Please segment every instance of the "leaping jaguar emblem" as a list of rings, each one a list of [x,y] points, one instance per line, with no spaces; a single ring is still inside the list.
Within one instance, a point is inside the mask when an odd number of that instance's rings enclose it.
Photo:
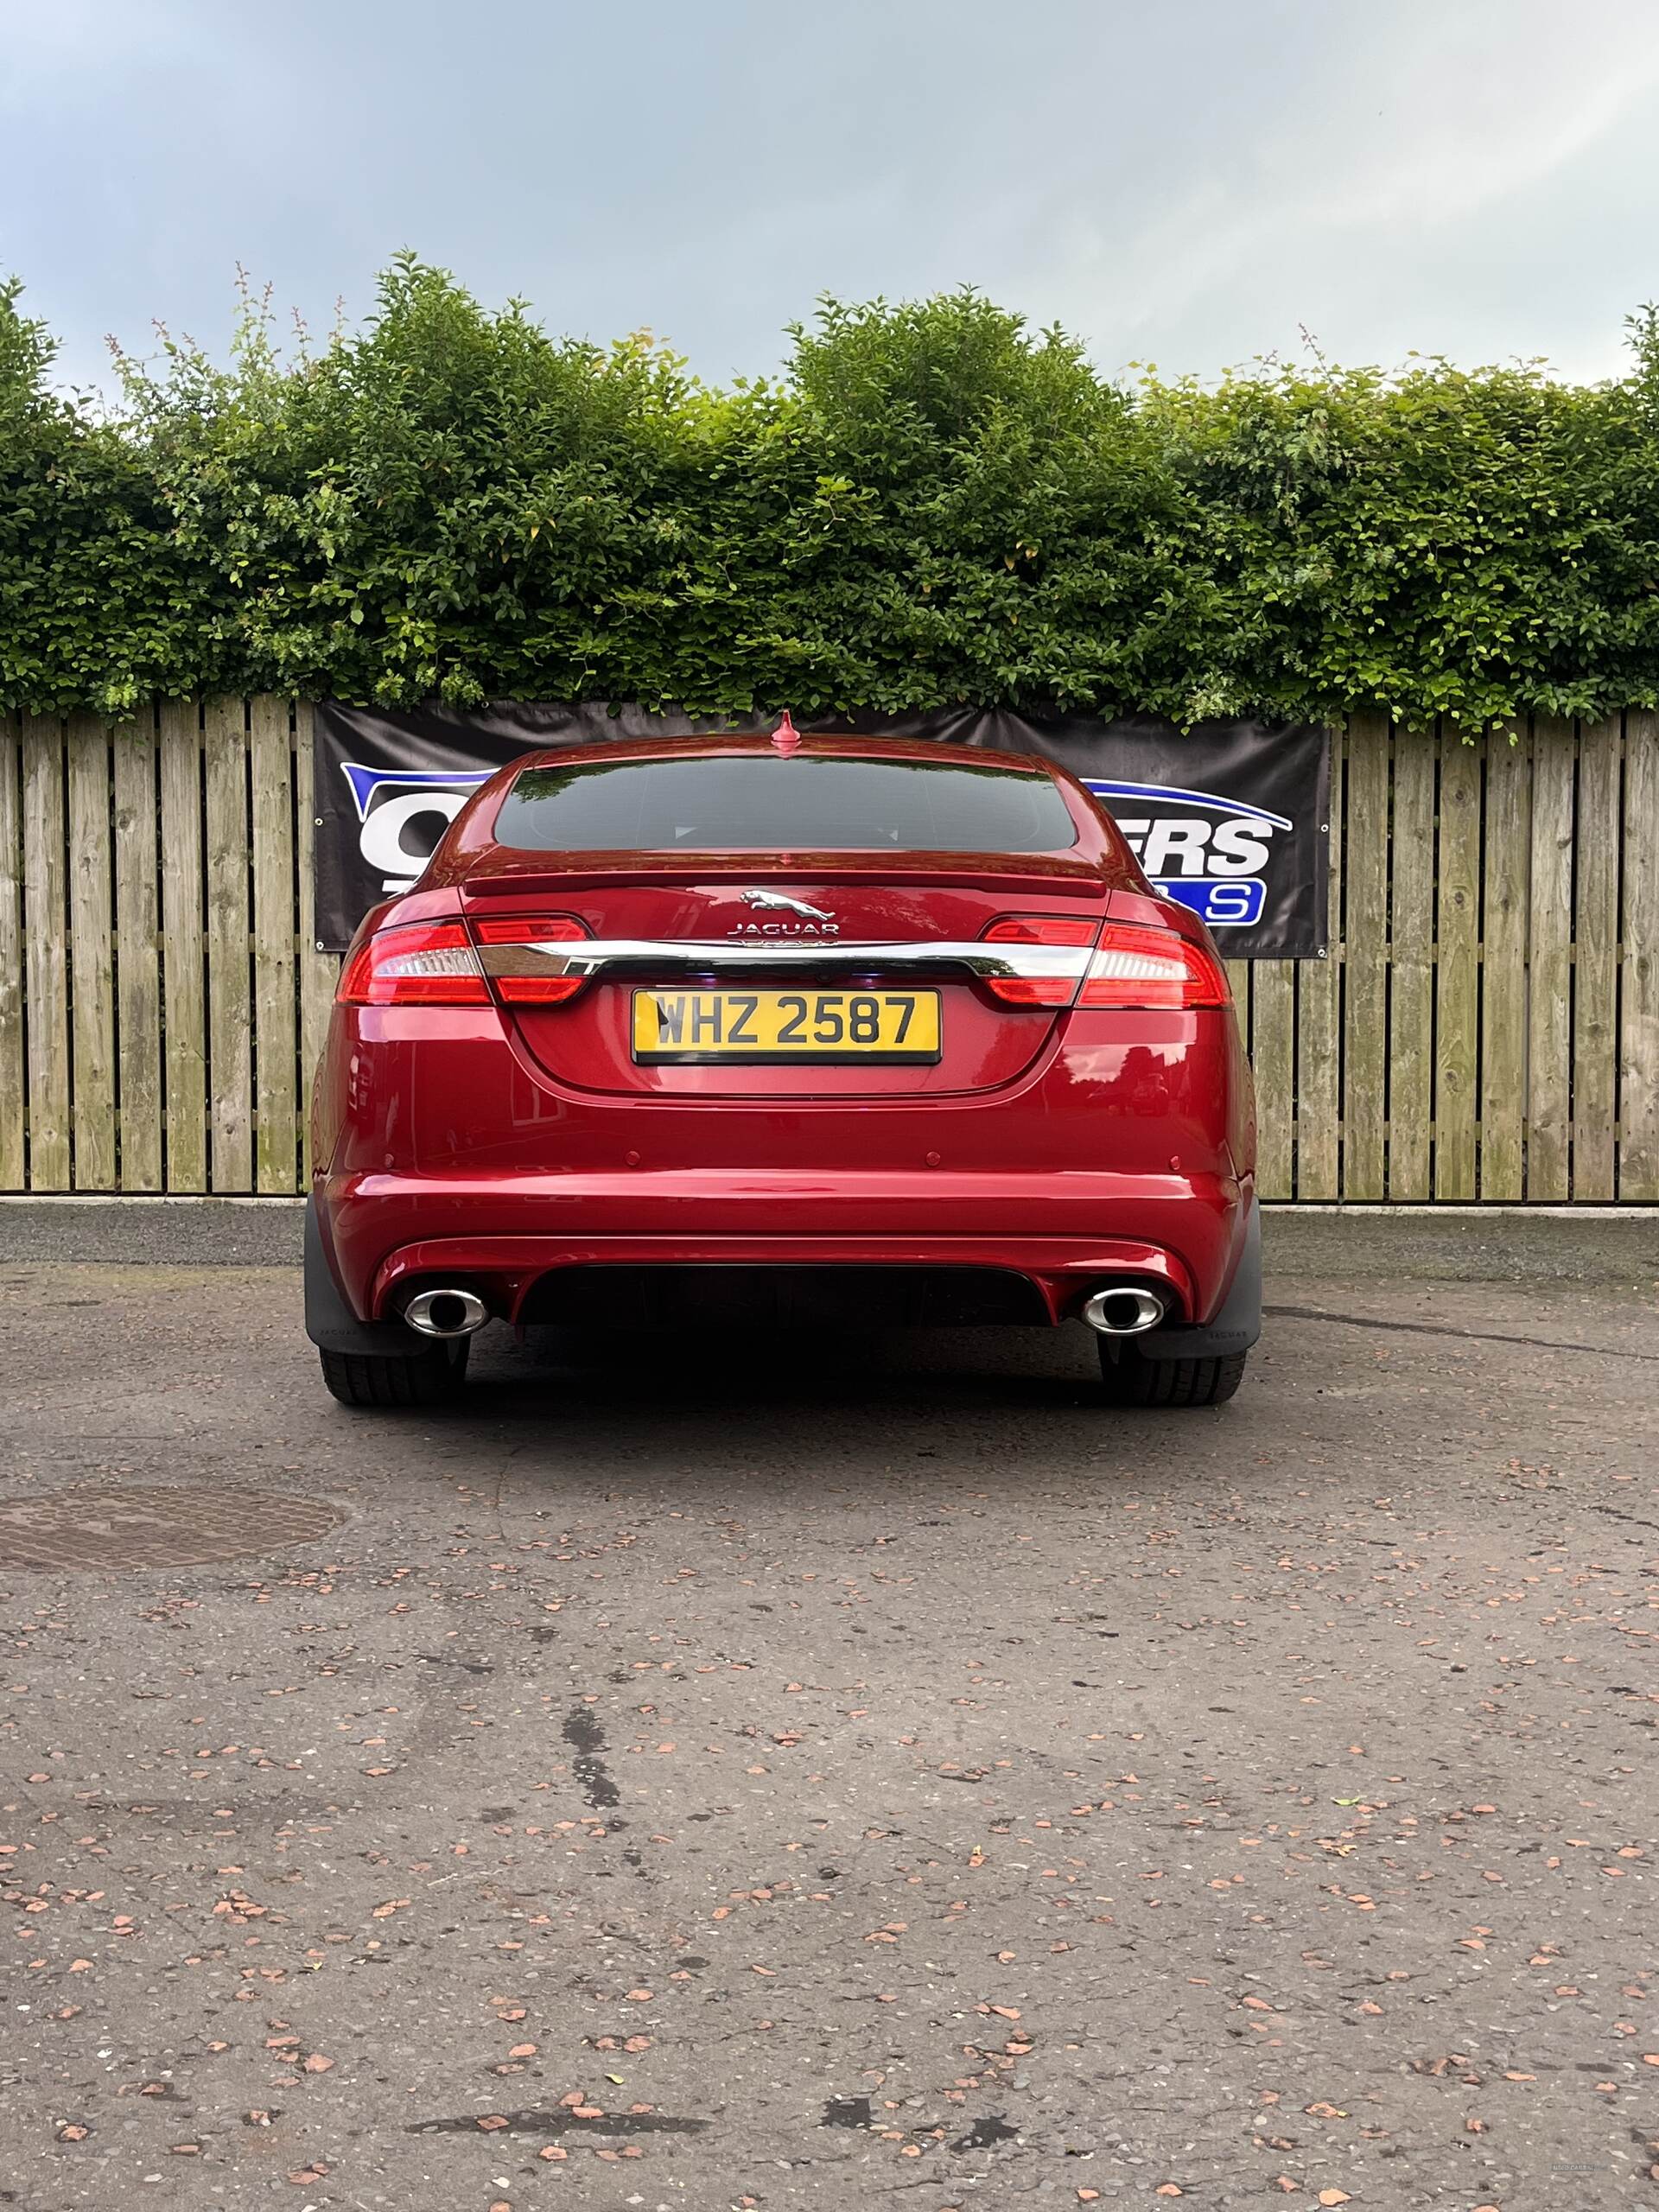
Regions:
[[[808,920],[827,923],[834,918],[830,913],[785,894],[751,887],[739,893],[744,904],[753,908],[764,911],[789,912]]]
[[[734,925],[728,936],[739,939],[790,938],[839,938],[841,929],[830,912],[781,893],[758,888],[746,888],[738,894],[745,905],[761,912],[798,918],[794,919],[760,921],[748,920]]]

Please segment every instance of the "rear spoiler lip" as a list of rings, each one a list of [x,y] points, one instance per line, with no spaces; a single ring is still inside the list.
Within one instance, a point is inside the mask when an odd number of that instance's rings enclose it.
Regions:
[[[907,855],[875,862],[862,855],[849,867],[844,855],[802,855],[781,865],[774,855],[715,855],[631,859],[614,866],[592,865],[493,869],[453,877],[450,885],[467,903],[568,893],[626,884],[660,887],[665,882],[835,882],[849,887],[861,884],[1008,889],[1035,898],[1104,899],[1116,892],[1141,890],[1141,882],[1088,863],[1049,861],[1036,868],[977,860],[972,864],[916,865],[926,856]]]

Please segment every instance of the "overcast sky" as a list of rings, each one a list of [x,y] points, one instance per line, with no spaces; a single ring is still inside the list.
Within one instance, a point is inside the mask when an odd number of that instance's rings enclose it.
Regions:
[[[65,380],[101,381],[106,330],[143,352],[155,316],[222,347],[238,260],[318,325],[369,308],[375,270],[401,245],[447,266],[489,304],[522,293],[548,327],[603,340],[645,325],[668,339],[709,379],[772,369],[818,293],[905,297],[970,282],[1039,322],[1061,321],[1111,373],[1138,359],[1206,376],[1259,353],[1296,349],[1303,324],[1336,359],[1398,363],[1413,348],[1476,363],[1542,353],[1567,375],[1597,378],[1621,366],[1623,315],[1659,289],[1659,5],[1653,0],[0,0],[0,260],[62,338]]]

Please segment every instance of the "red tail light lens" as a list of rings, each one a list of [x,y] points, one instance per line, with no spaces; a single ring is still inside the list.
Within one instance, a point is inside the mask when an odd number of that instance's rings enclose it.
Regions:
[[[1080,1007],[1179,1010],[1226,1006],[1231,998],[1229,985],[1220,964],[1204,949],[1170,931],[1109,922],[1103,926],[1077,1001]]]
[[[396,925],[374,934],[357,950],[342,976],[335,997],[340,1004],[367,1006],[487,1007],[490,1002],[479,960],[461,922]]]
[[[990,990],[1005,1002],[1025,1006],[1065,1007],[1073,1003],[1084,963],[1076,957],[1079,950],[1093,945],[1099,925],[1090,918],[1014,916],[995,922],[984,931],[984,942],[1065,949],[1071,957],[1057,959],[1052,973],[1034,973],[986,979]]]
[[[504,1003],[517,1006],[552,1005],[570,999],[582,988],[585,977],[558,973],[556,960],[551,961],[538,949],[588,938],[590,933],[582,922],[572,917],[478,918],[474,924],[474,932],[482,951],[482,963]]]
[[[1101,925],[1085,918],[1007,917],[985,931],[985,942],[1056,949],[1052,972],[1044,972],[1039,963],[1020,976],[986,979],[990,990],[1007,1003],[1035,1007],[1071,1007],[1178,1010],[1227,1005],[1231,998],[1224,969],[1207,951],[1172,931],[1110,922]]]
[[[1014,917],[997,920],[985,932],[985,941],[1077,947],[1093,945],[1099,925],[1088,918]]]

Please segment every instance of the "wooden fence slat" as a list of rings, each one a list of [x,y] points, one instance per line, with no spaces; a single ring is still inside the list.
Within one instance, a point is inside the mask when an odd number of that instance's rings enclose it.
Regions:
[[[260,1193],[292,1193],[297,1185],[296,928],[292,760],[287,700],[257,697],[250,702],[249,746],[251,769],[256,1185]]]
[[[1556,717],[1535,717],[1533,750],[1531,864],[1529,925],[1527,1199],[1564,1203],[1570,1194],[1573,875],[1574,736],[1571,723]]]
[[[203,911],[201,743],[196,701],[166,700],[158,709],[162,847],[167,859],[161,878],[164,1049],[166,1185],[170,1192],[200,1193],[207,1190],[207,1056]]]
[[[117,1187],[111,793],[108,729],[96,716],[72,715],[66,728],[73,1158],[73,1186],[79,1191],[110,1192]]]
[[[1294,1035],[1294,977],[1293,963],[1284,961],[1256,961],[1252,979],[1252,1061],[1256,1095],[1258,1125],[1257,1191],[1264,1200],[1284,1200],[1293,1196],[1295,1095]]]
[[[1523,1156],[1528,1028],[1526,952],[1530,873],[1530,735],[1523,723],[1490,730],[1487,737],[1481,1018],[1479,1194],[1486,1201],[1517,1201],[1523,1196]]]
[[[1625,754],[1622,849],[1624,855],[1620,1010],[1618,1198],[1624,1203],[1659,1202],[1659,713],[1631,709],[1624,716]]]
[[[1572,1197],[1576,1203],[1612,1200],[1616,1189],[1619,824],[1622,737],[1620,719],[1580,726],[1577,795],[1572,1066]]]
[[[1436,1058],[1434,1193],[1438,1200],[1467,1200],[1475,1197],[1478,1055],[1481,754],[1475,746],[1464,743],[1455,726],[1442,728],[1440,753],[1437,907]]]
[[[1388,1196],[1394,1202],[1427,1201],[1430,1197],[1433,1024],[1433,980],[1434,749],[1432,734],[1397,731],[1394,743],[1391,845]]]
[[[21,739],[18,717],[9,715],[0,718],[0,1188],[10,1192],[23,1190],[27,1181],[23,900],[22,845]]]
[[[157,1192],[162,1187],[162,1031],[158,947],[156,760],[153,730],[148,716],[139,722],[119,725],[111,733],[114,839],[119,1187],[125,1192]]]
[[[1389,727],[1382,715],[1368,713],[1351,716],[1348,734],[1344,846],[1346,880],[1343,1003],[1343,1196],[1345,1200],[1379,1200],[1384,1196],[1388,1063],[1388,896]]]
[[[1344,746],[1342,733],[1333,731],[1332,745],[1329,830],[1329,868],[1326,957],[1297,963],[1295,973],[1295,1197],[1304,1200],[1332,1201],[1340,1196],[1341,1028],[1344,948],[1341,890],[1344,840]]]
[[[212,699],[204,704],[210,1185],[214,1192],[249,1193],[253,1189],[251,1007],[250,923],[250,833],[247,794],[247,748],[244,702],[237,699]]]
[[[297,860],[300,1004],[300,1113],[302,1127],[303,1187],[308,1188],[313,1166],[309,1113],[311,1093],[325,1039],[340,964],[339,957],[319,950],[315,937],[315,887],[313,843],[315,819],[314,716],[308,703],[296,709],[296,775],[300,830]]]
[[[41,1192],[67,1191],[72,1180],[67,925],[65,880],[65,806],[62,727],[55,718],[30,716],[22,722],[23,879],[26,942],[25,984],[28,1022],[29,1135],[31,1189]]]

